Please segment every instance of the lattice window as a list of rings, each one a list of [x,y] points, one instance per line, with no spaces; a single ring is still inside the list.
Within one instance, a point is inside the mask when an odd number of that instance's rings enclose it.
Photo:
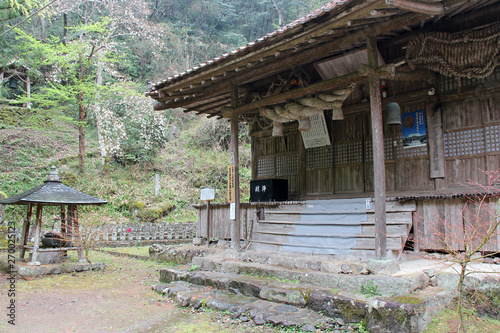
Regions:
[[[291,154],[281,155],[276,157],[276,174],[279,175],[298,173],[298,154],[294,153],[296,154]]]
[[[495,125],[491,126],[487,126],[485,129],[486,143],[486,152],[496,152],[500,151],[500,125]]]
[[[274,175],[275,173],[275,168],[274,157],[270,157],[268,158],[264,158],[258,159],[257,164],[257,175],[260,176],[265,176]]]
[[[306,150],[307,169],[331,167],[332,165],[332,146],[323,146],[321,147],[311,148]]]
[[[336,143],[335,146],[335,165],[340,165],[355,164],[362,163],[363,153],[362,141],[354,141],[356,142]]]
[[[394,159],[395,151],[393,141],[394,141],[392,137],[384,137],[384,152],[385,160],[392,160]],[[365,159],[368,163],[373,161],[373,145],[371,140],[367,141],[365,141]]]
[[[446,133],[444,135],[445,157],[451,157],[467,155],[483,154],[485,152],[484,131],[483,127],[477,129],[473,129],[457,131]]]

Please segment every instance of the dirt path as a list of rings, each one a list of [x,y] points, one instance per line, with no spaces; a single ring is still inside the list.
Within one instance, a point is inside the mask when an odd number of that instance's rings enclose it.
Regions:
[[[64,275],[56,275],[30,279],[16,278],[15,285],[15,297],[8,297],[8,276],[2,272],[0,283],[1,292],[0,305],[0,332],[158,332],[279,332],[265,327],[246,327],[242,325],[232,325],[230,319],[215,313],[193,313],[177,307],[169,300],[151,290],[151,285],[158,283],[157,269],[162,265],[124,257],[115,257],[108,254],[96,252],[92,254],[91,260],[105,262],[106,270],[102,272],[92,272]],[[15,326],[8,324],[7,307],[11,299],[15,299],[16,311]],[[215,316],[221,320],[214,320]]]

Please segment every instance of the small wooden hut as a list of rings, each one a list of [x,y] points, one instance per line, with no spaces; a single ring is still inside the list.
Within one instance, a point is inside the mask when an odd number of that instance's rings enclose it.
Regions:
[[[27,216],[23,224],[20,242],[20,251],[19,258],[24,259],[26,251],[32,252],[31,261],[27,264],[34,265],[40,265],[36,258],[40,252],[65,252],[69,250],[77,250],[80,261],[84,261],[78,216],[78,205],[102,205],[107,203],[105,200],[99,199],[76,190],[63,184],[60,180],[56,169],[53,165],[46,181],[42,184],[22,193],[0,200],[0,205],[27,205]],[[44,206],[60,206],[61,234],[61,240],[65,243],[74,246],[65,246],[62,244],[58,247],[40,249],[40,242],[42,235],[42,214]],[[30,231],[33,209],[36,204],[36,218],[34,222],[34,237],[33,246],[27,245]]]
[[[155,110],[183,107],[187,112],[230,120],[231,126],[235,189],[239,188],[237,139],[239,122],[249,123],[252,146],[252,180],[265,183],[253,183],[251,191],[270,189],[274,179],[287,180],[287,201],[240,203],[237,189],[233,205],[210,205],[210,212],[200,205],[200,237],[231,239],[236,248],[244,238],[249,249],[332,254],[360,257],[371,256],[382,258],[400,254],[410,238],[416,249],[436,250],[462,247],[469,219],[462,210],[468,198],[484,192],[492,194],[489,174],[500,169],[500,3],[492,0],[337,0],[247,45],[153,85],[148,95],[153,97]],[[486,251],[500,251],[500,231],[482,248]],[[476,188],[463,186],[472,181]],[[488,224],[490,216],[480,223]]]
[[[31,94],[31,89],[32,81],[30,77],[30,69],[24,65],[20,65],[17,61],[12,61],[3,67],[0,67],[0,83],[7,88],[12,92],[10,93],[14,95],[20,92],[25,93],[28,98]],[[28,103],[26,103],[22,106],[29,108],[32,106]],[[5,102],[11,102],[8,98]],[[2,102],[0,99],[0,103]]]

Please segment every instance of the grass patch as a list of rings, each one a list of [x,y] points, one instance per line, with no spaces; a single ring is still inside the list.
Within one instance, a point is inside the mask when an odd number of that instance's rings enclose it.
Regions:
[[[431,323],[424,332],[425,333],[458,332],[460,321],[458,313],[454,310],[449,309],[443,311],[439,316],[433,319]],[[500,321],[484,317],[480,317],[472,310],[467,310],[466,314],[467,332],[472,333],[496,333],[500,332]]]
[[[149,256],[149,250],[150,246],[135,246],[131,247],[108,247],[100,248],[105,251],[117,252],[127,254],[137,255],[144,256]]]

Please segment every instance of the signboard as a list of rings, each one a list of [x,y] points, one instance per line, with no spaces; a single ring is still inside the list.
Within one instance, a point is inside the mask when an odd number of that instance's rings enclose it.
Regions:
[[[330,145],[330,140],[323,111],[318,114],[310,117],[310,130],[306,132],[301,132],[304,145],[306,149],[311,148],[320,147]]]
[[[230,203],[230,220],[235,220],[236,218],[236,212],[235,208],[236,206],[234,202],[232,203]]]
[[[403,148],[409,148],[425,146],[427,144],[426,123],[425,114],[425,110],[419,110],[406,113],[402,114],[402,130]]]
[[[235,170],[234,165],[229,165],[228,168],[228,202],[230,203],[235,202],[235,177],[234,179],[235,174]]]
[[[215,188],[202,188],[201,191],[200,196],[200,200],[205,201],[213,201],[215,198]]]

